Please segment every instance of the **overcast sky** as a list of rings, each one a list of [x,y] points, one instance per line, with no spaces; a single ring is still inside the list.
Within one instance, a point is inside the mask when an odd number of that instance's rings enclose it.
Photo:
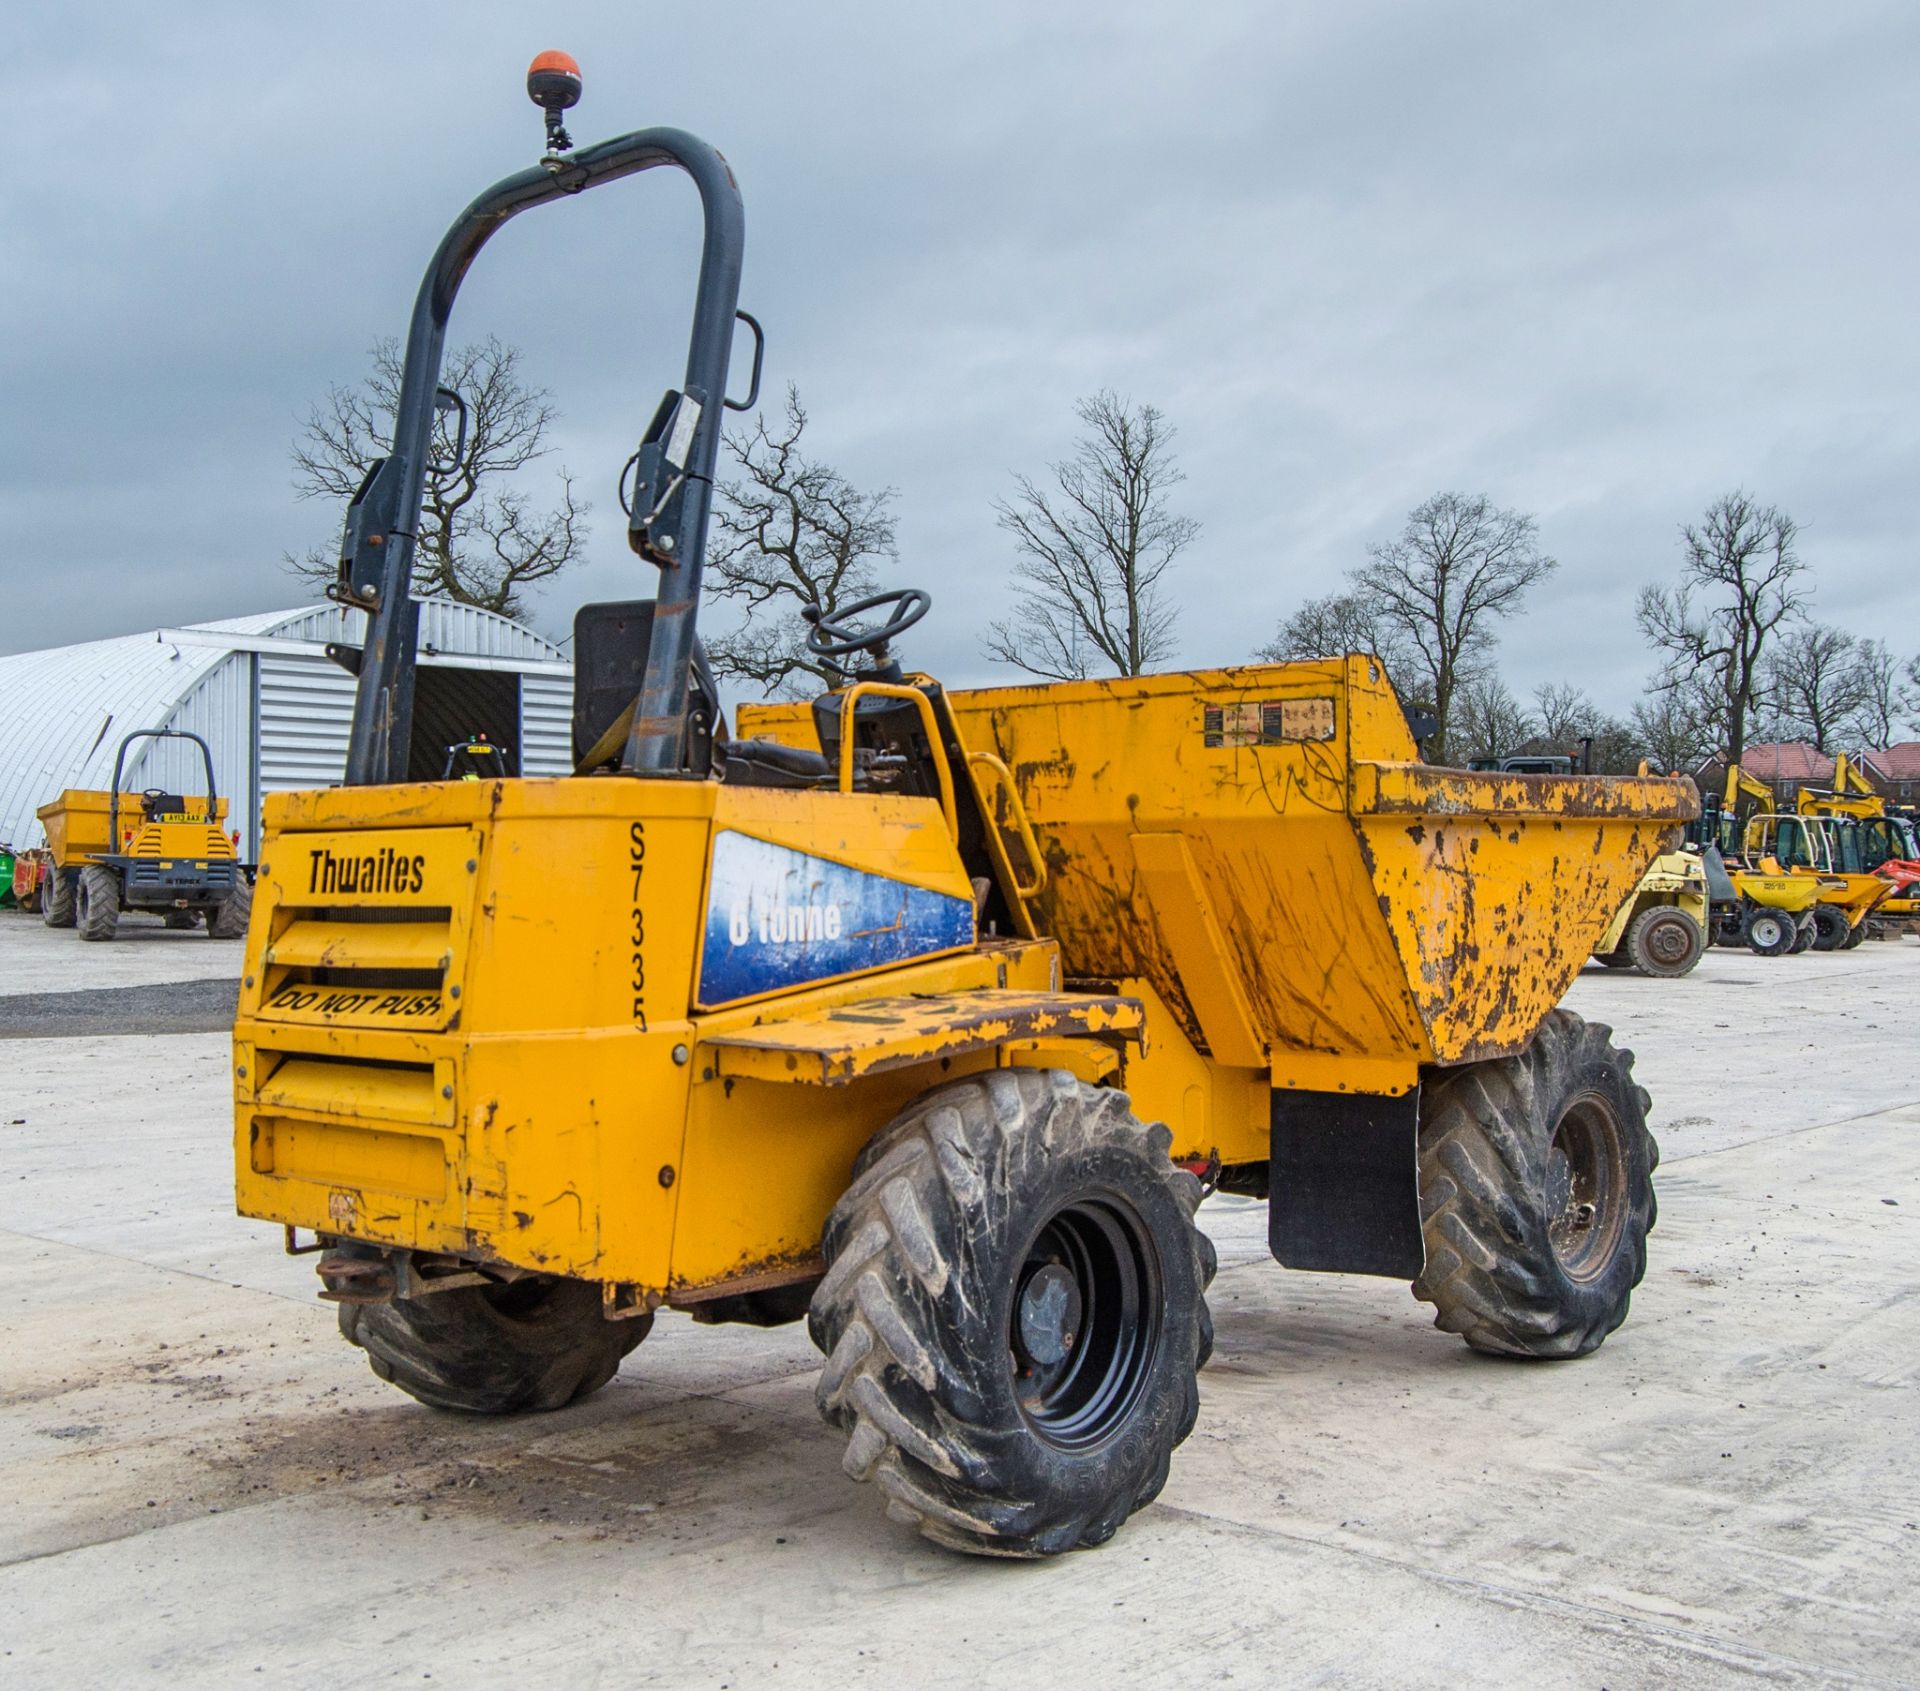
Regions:
[[[1178,578],[1182,663],[1238,662],[1434,490],[1457,488],[1533,512],[1562,570],[1503,641],[1515,686],[1568,678],[1624,709],[1650,665],[1631,620],[1634,589],[1673,570],[1679,524],[1737,484],[1797,516],[1823,617],[1920,646],[1914,603],[1920,11],[1910,0],[1700,4],[1234,3],[712,4],[231,4],[16,0],[1,77],[8,169],[0,194],[0,527],[6,651],[302,602],[279,556],[337,537],[341,512],[292,497],[286,450],[310,401],[361,371],[370,341],[399,331],[441,229],[475,191],[537,156],[541,127],[520,80],[536,49],[572,50],[587,74],[576,140],[672,122],[719,145],[740,177],[749,231],[743,303],[767,324],[771,392],[795,381],[814,417],[809,443],[859,485],[898,489],[903,582],[936,595],[908,655],[956,684],[990,679],[978,635],[1005,606],[1010,553],[991,501],[1071,445],[1075,398],[1106,385],[1167,413],[1188,478],[1176,501],[1204,526]],[[565,414],[557,453],[597,507],[589,562],[542,594],[534,621],[561,634],[581,600],[650,594],[650,572],[626,550],[613,478],[682,362],[698,221],[691,186],[656,173],[522,218],[493,243],[465,288],[453,334],[513,340]]]

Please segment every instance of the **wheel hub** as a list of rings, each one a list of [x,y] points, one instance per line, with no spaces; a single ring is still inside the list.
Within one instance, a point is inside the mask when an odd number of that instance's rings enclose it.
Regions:
[[[1047,1367],[1064,1361],[1076,1342],[1083,1311],[1083,1299],[1072,1274],[1059,1264],[1049,1263],[1029,1276],[1022,1289],[1018,1307],[1019,1346],[1030,1360]]]
[[[1550,1244],[1562,1268],[1574,1280],[1588,1280],[1600,1274],[1612,1259],[1623,1225],[1627,1178],[1623,1140],[1610,1103],[1596,1093],[1575,1098],[1557,1123],[1547,1158],[1544,1194]]]
[[[1149,1230],[1132,1206],[1115,1195],[1088,1196],[1059,1209],[1040,1229],[1024,1255],[1007,1318],[1008,1363],[1020,1412],[1043,1439],[1061,1449],[1081,1449],[1099,1445],[1125,1425],[1144,1387],[1161,1345],[1162,1272]]]
[[[1680,922],[1668,920],[1653,923],[1647,938],[1647,947],[1655,959],[1663,965],[1676,966],[1686,961],[1690,948],[1690,938],[1685,928]]]

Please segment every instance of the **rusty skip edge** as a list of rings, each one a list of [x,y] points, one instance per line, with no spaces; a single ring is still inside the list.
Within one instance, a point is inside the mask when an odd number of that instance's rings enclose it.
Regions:
[[[1355,807],[1359,813],[1386,816],[1465,816],[1535,817],[1548,820],[1609,819],[1680,823],[1692,821],[1701,814],[1698,787],[1688,778],[1515,774],[1434,769],[1410,764],[1366,763],[1356,764]]]

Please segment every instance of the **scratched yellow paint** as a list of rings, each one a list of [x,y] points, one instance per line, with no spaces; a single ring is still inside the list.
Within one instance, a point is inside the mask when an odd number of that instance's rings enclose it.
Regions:
[[[977,946],[703,1011],[695,1003],[713,838],[723,828],[960,898],[973,892],[941,804],[926,798],[607,778],[414,784],[273,797],[234,1042],[236,1192],[242,1212],[316,1231],[577,1276],[679,1301],[804,1276],[862,1145],[927,1086],[995,1064],[1058,1066],[1129,1091],[1142,1118],[1167,1122],[1181,1157],[1260,1160],[1276,1089],[1405,1092],[1423,1067],[1521,1048],[1696,797],[1690,783],[1470,775],[1420,766],[1390,686],[1368,659],[954,694],[963,772],[1003,835],[995,855],[1026,937],[984,937]],[[811,744],[803,710],[743,709],[739,731]],[[1028,820],[1043,863],[1016,836]]]
[[[1389,683],[1369,658],[954,694],[953,706],[970,742],[991,747],[1009,766],[1049,857],[1049,887],[1034,901],[1039,928],[1059,939],[1070,976],[1147,977],[1194,1046],[1245,1056],[1247,1042],[1228,1003],[1243,999],[1276,1086],[1405,1091],[1422,1064],[1458,1062],[1520,1049],[1564,991],[1628,890],[1698,804],[1690,781],[1489,775],[1422,766]],[[1160,908],[1153,885],[1171,861],[1165,839],[1178,836],[1195,885],[1187,900]],[[1227,954],[1207,967],[1189,930],[1203,898]],[[1262,709],[1270,705],[1273,733],[1261,740]]]

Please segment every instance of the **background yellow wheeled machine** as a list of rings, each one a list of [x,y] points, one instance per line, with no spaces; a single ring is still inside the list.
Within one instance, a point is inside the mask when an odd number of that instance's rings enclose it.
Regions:
[[[1675,979],[1691,972],[1705,949],[1710,916],[1709,874],[1698,852],[1682,850],[1659,854],[1594,944],[1594,956],[1611,968],[1630,968],[1641,974]]]
[[[1803,922],[1801,950],[1810,947],[1831,950],[1855,946],[1866,936],[1869,917],[1895,892],[1891,881],[1857,867],[1857,841],[1848,831],[1857,825],[1848,820],[1803,813],[1787,814],[1763,813],[1746,819],[1742,833],[1746,861],[1762,874],[1786,876],[1816,888]]]
[[[429,1404],[484,1413],[560,1406],[606,1382],[665,1305],[711,1322],[805,1320],[826,1358],[817,1395],[853,1477],[878,1484],[896,1517],[963,1551],[1034,1556],[1102,1542],[1157,1492],[1197,1413],[1213,1251],[1192,1220],[1206,1181],[1269,1195],[1272,1250],[1288,1266],[1401,1277],[1474,1347],[1511,1356],[1573,1357],[1594,1349],[1623,1318],[1644,1268],[1656,1153],[1628,1052],[1556,1004],[1631,887],[1698,808],[1690,782],[1467,773],[1423,766],[1389,681],[1370,658],[950,695],[891,655],[930,601],[904,590],[815,622],[809,645],[846,680],[811,706],[745,711],[728,737],[693,633],[743,240],[736,185],[717,153],[683,132],[652,129],[548,160],[484,193],[447,235],[420,293],[392,453],[350,510],[338,595],[369,612],[346,785],[271,798],[233,1051],[239,1208],[318,1240],[322,1283],[378,1373]],[[707,230],[688,366],[631,461],[631,546],[660,573],[653,601],[584,608],[576,622],[575,777],[402,784],[414,656],[407,579],[442,338],[460,278],[491,231],[518,211],[660,164],[685,170],[699,188]],[[548,59],[530,82],[555,131],[578,77]]]
[[[1865,918],[1842,932],[1829,920],[1815,942],[1825,949],[1856,946],[1873,930],[1892,932],[1920,928],[1920,842],[1912,816],[1890,809],[1861,771],[1858,761],[1844,753],[1836,754],[1832,789],[1803,788],[1796,795],[1796,814],[1826,818],[1838,866],[1849,873],[1874,875],[1891,883],[1889,892],[1872,905]]]
[[[122,911],[137,910],[161,915],[172,928],[204,924],[213,939],[240,940],[246,933],[252,891],[226,827],[227,803],[217,793],[211,753],[201,736],[177,729],[146,729],[127,734],[117,750],[112,786],[109,791],[68,790],[36,811],[47,838],[47,857],[34,879],[38,908],[47,926],[73,928],[88,942],[112,939]],[[119,790],[129,749],[139,740],[180,739],[198,746],[205,770],[205,793],[186,797],[157,788],[135,793]]]

